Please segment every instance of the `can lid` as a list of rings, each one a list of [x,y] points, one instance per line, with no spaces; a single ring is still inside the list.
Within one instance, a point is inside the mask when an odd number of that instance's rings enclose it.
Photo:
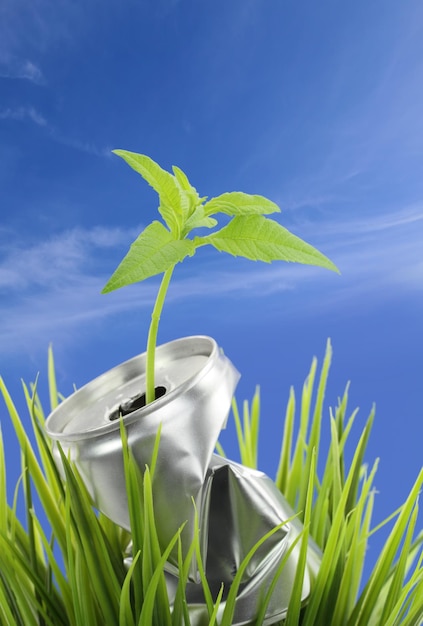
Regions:
[[[172,400],[176,393],[186,392],[201,378],[205,375],[219,357],[219,349],[214,339],[206,336],[192,336],[171,341],[156,348],[155,372],[156,400],[145,407],[146,352],[137,356],[111,369],[94,379],[67,398],[50,414],[44,426],[50,438],[57,439],[76,440],[114,431],[119,429],[119,419],[121,415],[126,423],[145,417]]]

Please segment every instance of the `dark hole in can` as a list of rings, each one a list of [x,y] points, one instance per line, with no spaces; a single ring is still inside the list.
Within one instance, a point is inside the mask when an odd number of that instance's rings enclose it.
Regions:
[[[144,392],[124,401],[114,410],[109,414],[109,420],[112,421],[116,420],[146,406],[146,396],[145,392]],[[162,386],[156,386],[155,389],[155,398],[156,400],[166,394],[166,388]]]

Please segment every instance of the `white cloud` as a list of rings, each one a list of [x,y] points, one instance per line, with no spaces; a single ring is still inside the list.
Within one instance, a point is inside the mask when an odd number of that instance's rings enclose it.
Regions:
[[[24,122],[28,120],[37,125],[44,128],[48,132],[49,138],[60,144],[68,146],[78,151],[85,152],[92,155],[102,157],[111,157],[111,147],[99,148],[94,144],[86,141],[81,141],[75,138],[71,137],[65,135],[49,124],[46,118],[32,106],[19,106],[12,108],[11,107],[0,109],[0,120],[11,120]]]
[[[81,152],[83,152],[101,157],[111,157],[113,148],[109,147],[100,148],[91,142],[78,140],[77,138],[67,136],[58,131],[57,129],[51,128],[50,131],[50,137],[58,143],[69,147]]]
[[[64,232],[36,245],[7,250],[7,246],[3,245],[5,252],[4,258],[0,263],[0,289],[20,290],[36,286],[45,288],[49,291],[62,284],[64,279],[70,284],[76,284],[90,278],[86,270],[100,248],[111,248],[125,243],[129,244],[135,236],[135,231],[115,228],[96,227],[90,230],[85,230],[78,228]]]
[[[38,85],[41,85],[45,83],[45,79],[41,70],[36,64],[29,60],[20,60],[6,56],[0,59],[0,78],[19,79],[28,80]]]
[[[99,148],[94,144],[86,141],[81,141],[75,138],[64,135],[48,123],[47,119],[32,106],[20,106],[13,108],[6,108],[0,109],[0,120],[7,120],[24,121],[28,120],[45,129],[48,132],[50,139],[58,143],[72,148],[78,151],[85,152],[92,155],[102,157],[110,157],[112,153],[111,147]]]
[[[204,300],[235,297],[251,300],[290,291],[287,301],[290,310],[304,311],[304,297],[314,311],[367,305],[371,302],[382,302],[405,292],[421,294],[423,290],[423,264],[421,250],[423,235],[423,221],[417,206],[389,216],[334,225],[320,224],[318,229],[325,233],[320,248],[336,262],[342,272],[341,277],[320,268],[282,263],[266,264],[242,262],[216,254],[212,265],[205,256],[197,260],[197,271],[193,276],[191,269],[196,261],[188,260],[176,273],[169,294],[169,300]],[[140,230],[98,227],[90,230],[76,229],[58,235],[37,245],[7,251],[0,265],[0,291],[8,297],[1,297],[1,312],[0,343],[5,353],[35,336],[44,348],[55,333],[83,327],[126,311],[150,309],[156,295],[158,279],[104,296],[99,294],[108,277],[98,267],[100,256],[118,246],[124,252]],[[308,232],[301,232],[306,240]]]
[[[26,58],[46,53],[52,46],[73,47],[78,44],[79,38],[90,37],[97,27],[99,12],[103,13],[115,10],[121,11],[124,6],[129,4],[131,0],[110,0],[106,4],[96,0],[85,0],[85,2],[76,2],[72,0],[1,0],[0,7],[0,58]]]
[[[0,52],[3,56],[12,57],[21,56],[22,50],[30,49],[43,52],[50,44],[60,40],[63,43],[72,39],[72,28],[81,20],[82,10],[69,0],[57,0],[53,2],[49,0],[2,0],[0,27]]]
[[[27,79],[38,84],[42,84],[44,82],[44,78],[42,72],[39,67],[38,67],[32,62],[27,60],[22,64],[20,74],[21,78]]]
[[[10,108],[0,109],[0,119],[10,119],[14,120],[21,121],[28,119],[37,125],[42,126],[47,126],[47,121],[36,109],[31,106],[22,106],[15,108]]]
[[[357,236],[362,237],[366,235],[379,235],[384,231],[398,231],[403,227],[414,225],[417,228],[423,228],[423,203],[415,203],[406,207],[399,211],[394,211],[387,213],[365,215],[361,215],[355,219],[339,220],[330,221],[326,219],[323,223],[319,224],[318,232],[320,237],[329,237],[347,236],[351,239]],[[315,224],[311,225],[312,231],[316,231]]]

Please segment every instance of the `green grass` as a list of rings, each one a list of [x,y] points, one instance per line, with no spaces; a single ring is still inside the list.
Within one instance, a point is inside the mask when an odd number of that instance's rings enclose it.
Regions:
[[[51,445],[43,430],[45,416],[35,385],[23,387],[30,417],[20,418],[1,378],[0,388],[21,449],[22,472],[11,504],[7,499],[7,480],[3,441],[0,434],[0,624],[7,626],[168,626],[189,625],[190,621],[185,595],[189,564],[196,553],[207,606],[209,625],[231,626],[236,593],[250,554],[242,565],[220,610],[223,588],[216,599],[212,598],[201,561],[198,531],[187,555],[181,555],[180,528],[164,551],[157,539],[151,484],[154,479],[154,463],[141,474],[126,444],[125,433],[122,428],[125,471],[132,531],[131,535],[94,510],[87,492],[76,469],[63,457],[66,480],[61,479],[52,457]],[[423,622],[423,534],[417,532],[418,497],[423,481],[422,470],[402,506],[375,529],[371,524],[375,496],[374,481],[377,463],[368,468],[364,460],[374,415],[372,411],[356,445],[349,440],[357,411],[348,412],[348,387],[332,411],[324,410],[324,396],[331,358],[331,348],[328,344],[320,375],[314,359],[299,401],[291,388],[284,420],[280,460],[275,482],[304,523],[304,532],[299,539],[303,546],[297,572],[297,583],[284,624],[288,626],[421,626]],[[244,402],[241,413],[234,400],[233,410],[238,436],[241,461],[251,467],[256,467],[259,434],[260,400],[258,389],[251,403]],[[307,603],[302,607],[300,593],[305,560],[305,546],[309,534],[323,550],[322,563]],[[362,580],[369,538],[385,524],[391,528],[373,570],[366,580]],[[164,570],[166,558],[176,544],[179,548],[179,584],[174,605],[169,605]],[[56,386],[53,358],[50,351],[48,370],[51,409],[62,400]],[[330,447],[323,452],[321,432],[330,425]],[[133,560],[129,570],[123,565],[131,539]],[[264,600],[257,624],[262,622],[271,588]],[[22,499],[24,506],[23,520],[17,514],[18,502]],[[284,576],[282,561],[278,575]],[[346,462],[346,456],[352,456],[351,464]],[[325,467],[320,476],[317,467]]]

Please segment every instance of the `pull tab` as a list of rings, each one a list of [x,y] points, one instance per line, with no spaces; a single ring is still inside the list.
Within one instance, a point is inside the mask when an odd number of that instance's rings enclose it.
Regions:
[[[137,410],[146,406],[146,396],[145,392],[124,400],[121,403],[116,409],[112,410],[108,417],[109,421],[114,421],[131,413]],[[155,401],[166,394],[166,388],[162,386],[156,386],[155,389]]]

